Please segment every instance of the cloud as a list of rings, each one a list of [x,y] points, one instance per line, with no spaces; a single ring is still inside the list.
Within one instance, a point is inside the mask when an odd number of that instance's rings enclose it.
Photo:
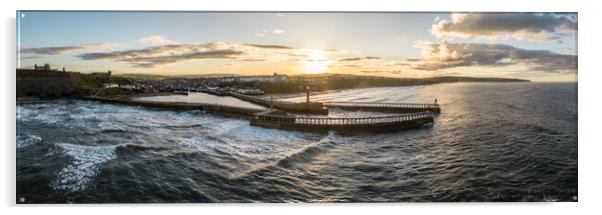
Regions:
[[[341,67],[356,68],[363,68],[363,66],[358,64],[336,64],[332,66],[337,67]]]
[[[286,33],[286,31],[281,29],[273,29],[272,32],[274,34],[282,34]]]
[[[209,43],[205,44],[178,44],[155,46],[147,48],[122,51],[91,53],[85,53],[77,56],[84,60],[109,60],[121,62],[126,62],[138,67],[153,67],[186,61],[208,59],[230,59],[245,54],[236,45],[221,43]]]
[[[257,48],[270,49],[293,49],[292,47],[280,45],[270,45],[254,44],[244,44],[244,45],[253,47]]]
[[[256,37],[260,37],[261,38],[265,37],[265,35],[260,33],[255,34]]]
[[[265,59],[258,59],[251,58],[247,59],[242,59],[241,61],[251,62],[255,62],[266,61]]]
[[[294,57],[309,57],[309,55],[305,54],[294,53],[290,53],[289,56]]]
[[[308,53],[316,50],[302,49],[281,45],[265,44],[248,44],[217,42],[212,43],[198,44],[172,44],[152,46],[146,48],[107,52],[84,53],[76,56],[83,60],[108,60],[118,62],[124,62],[136,67],[158,67],[170,64],[192,61],[198,61],[210,59],[221,59],[234,60],[242,62],[295,61],[301,56],[310,57]]]
[[[393,62],[389,62],[382,65],[385,66],[394,67],[405,66],[411,66],[411,64],[409,63]]]
[[[399,74],[403,71],[399,70],[363,70],[359,72],[363,73],[367,73],[369,74],[376,73],[384,73],[395,74]]]
[[[523,40],[546,41],[550,40],[577,30],[577,23],[573,20],[564,15],[548,13],[544,14],[532,13],[453,13],[450,20],[441,20],[432,26],[431,33],[440,38],[448,36],[455,37],[482,37],[490,39],[496,39],[503,36],[511,36],[517,39]]]
[[[347,58],[339,59],[340,62],[353,61],[370,60],[376,59],[380,59],[380,57],[368,56],[366,57],[361,57]]]
[[[69,46],[49,47],[27,48],[20,48],[20,53],[23,54],[46,55],[63,55],[68,54],[74,52],[88,51],[111,50],[119,46],[119,43],[98,43],[100,44],[79,45]]]
[[[500,67],[504,66],[517,65],[526,66],[530,71],[553,72],[577,71],[577,55],[572,55],[560,54],[545,50],[530,50],[522,49],[507,45],[497,44],[461,43],[449,43],[444,40],[441,44],[424,42],[419,45],[422,52],[422,57],[416,61],[413,61],[413,68],[423,70],[436,70],[456,67],[469,66]]]
[[[137,42],[147,45],[152,46],[157,46],[171,44],[178,44],[178,42],[166,39],[164,36],[156,35],[152,35],[154,36],[150,36],[138,39]]]

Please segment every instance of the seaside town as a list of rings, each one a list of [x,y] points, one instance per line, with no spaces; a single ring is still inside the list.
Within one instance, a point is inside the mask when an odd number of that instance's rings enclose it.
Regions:
[[[39,66],[35,64],[33,68],[23,69],[17,69],[17,98],[50,98],[96,96],[112,96],[138,94],[169,93],[185,94],[189,92],[202,92],[220,96],[232,93],[247,95],[260,95],[270,93],[298,93],[308,91],[318,91],[370,87],[423,85],[450,82],[469,82],[473,81],[482,82],[505,82],[526,81],[518,79],[490,78],[446,77],[425,78],[421,79],[413,78],[393,78],[373,76],[362,76],[342,74],[288,75],[276,73],[269,75],[243,76],[229,75],[220,75],[204,77],[195,77],[128,75],[114,75],[112,71],[85,73],[69,71],[64,67],[58,69],[52,68],[49,63]]]

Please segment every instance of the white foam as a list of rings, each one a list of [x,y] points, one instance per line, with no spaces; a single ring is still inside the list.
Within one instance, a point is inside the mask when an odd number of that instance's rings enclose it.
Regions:
[[[42,138],[38,136],[34,135],[32,135],[26,134],[28,135],[18,135],[16,139],[17,139],[16,145],[17,143],[17,148],[22,148],[35,144],[40,143],[42,140]]]
[[[237,152],[237,150],[230,145],[226,144],[214,139],[200,138],[176,138],[178,144],[190,149],[193,149],[201,151],[210,152],[217,150],[223,151],[228,153],[233,154]]]
[[[127,131],[129,130],[127,126],[119,123],[116,123],[108,121],[105,121],[98,123],[97,127],[103,131]]]
[[[69,116],[69,112],[65,111],[63,107],[54,107],[47,104],[37,104],[35,105],[21,105],[17,107],[17,123],[21,122],[37,122],[50,125],[53,125],[63,121]]]
[[[63,152],[72,157],[73,157],[74,161],[62,169],[57,175],[57,178],[49,185],[56,190],[62,190],[70,192],[76,192],[85,190],[93,179],[98,174],[103,163],[116,158],[115,149],[118,145],[106,146],[85,146],[66,143],[55,144],[61,148],[62,148]]]

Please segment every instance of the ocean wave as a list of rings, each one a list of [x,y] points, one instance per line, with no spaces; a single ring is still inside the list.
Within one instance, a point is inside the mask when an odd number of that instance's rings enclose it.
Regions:
[[[236,149],[219,139],[214,136],[210,135],[203,137],[184,137],[180,138],[180,137],[176,138],[176,143],[186,148],[191,149],[208,152],[214,152],[216,151],[224,153],[234,154],[236,153]]]
[[[34,135],[26,134],[28,135],[18,135],[16,139],[17,148],[19,149],[22,148],[39,143],[42,141],[42,138],[38,136]]]
[[[320,140],[303,147],[299,150],[288,155],[281,159],[276,162],[276,165],[284,167],[288,167],[295,164],[304,163],[310,162],[314,157],[316,155],[328,148],[327,145],[333,146],[336,132],[331,131],[327,136]]]
[[[287,168],[291,167],[295,165],[302,164],[310,162],[315,156],[327,149],[329,144],[332,146],[335,138],[335,132],[330,131],[327,136],[318,141],[309,144],[305,146],[300,149],[288,154],[274,162],[270,163],[266,165],[258,165],[254,167],[247,171],[242,172],[234,175],[231,179],[241,178],[251,174],[255,172],[259,172],[273,167],[278,167]]]
[[[59,172],[58,172],[55,180],[51,182],[50,186],[54,189],[70,192],[77,192],[85,190],[89,187],[89,185],[99,172],[103,164],[117,157],[115,151],[115,150],[118,145],[104,146],[86,146],[67,143],[59,143],[55,144],[65,153],[73,158],[73,163],[67,165]]]
[[[159,145],[142,144],[126,143],[128,144],[123,144],[117,145],[117,148],[131,149],[138,150],[169,150],[170,148],[165,146]]]
[[[45,124],[50,125],[55,125],[60,122],[63,121],[65,116],[68,116],[68,112],[59,110],[58,108],[50,108],[39,110],[36,105],[34,107],[27,105],[17,106],[17,123],[22,122],[36,122]]]
[[[98,123],[97,127],[103,132],[124,132],[131,131],[128,127],[128,126],[118,123],[110,122],[106,121],[108,122],[102,122]]]

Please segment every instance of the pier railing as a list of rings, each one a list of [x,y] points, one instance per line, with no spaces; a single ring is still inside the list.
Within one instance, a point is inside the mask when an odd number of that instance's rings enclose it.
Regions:
[[[230,93],[231,96],[237,98],[254,103],[262,105],[268,106],[272,103],[272,101],[264,99],[253,96],[246,95],[235,93]],[[296,103],[278,100],[275,100],[273,101],[274,103],[285,104],[294,104]]]
[[[230,95],[237,98],[253,103],[264,106],[271,107],[288,111],[292,112],[305,113],[320,114],[324,115],[328,114],[328,109],[323,106],[322,103],[311,102],[309,103],[303,102],[297,103],[284,101],[274,100],[273,101],[251,96],[233,93],[230,94]]]
[[[319,117],[286,116],[270,115],[256,114],[253,116],[254,120],[261,121],[284,123],[288,123],[304,125],[368,125],[372,124],[393,123],[409,121],[420,119],[430,119],[434,118],[434,114],[430,112],[419,112],[421,113],[416,113],[396,115],[388,116],[372,117],[350,118],[341,118]]]
[[[323,105],[329,107],[355,107],[378,108],[396,108],[419,109],[439,109],[439,104],[434,103],[432,104],[410,103],[387,103],[365,102],[324,102]]]

